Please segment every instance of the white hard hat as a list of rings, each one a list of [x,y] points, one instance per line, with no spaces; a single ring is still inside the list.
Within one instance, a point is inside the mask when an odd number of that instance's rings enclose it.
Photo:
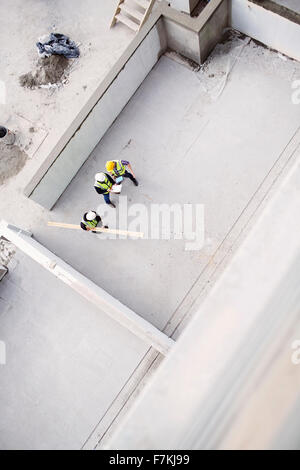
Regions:
[[[87,212],[86,216],[86,220],[91,221],[95,219],[96,215],[97,214],[93,211],[88,211],[90,212]]]
[[[102,172],[100,173],[95,174],[95,180],[100,182],[104,182],[106,178],[106,175]]]

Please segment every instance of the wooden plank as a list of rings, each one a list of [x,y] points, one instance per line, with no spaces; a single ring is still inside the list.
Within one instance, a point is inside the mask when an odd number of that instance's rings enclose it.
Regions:
[[[143,20],[144,16],[144,14],[130,6],[125,3],[123,3],[123,5],[121,7],[121,12],[123,11],[134,18],[139,22],[140,22]]]
[[[139,31],[148,18],[152,10],[153,6],[155,2],[155,0],[151,0],[146,11],[143,19],[140,24],[139,29]]]
[[[119,0],[117,6],[111,23],[110,28],[116,23],[116,16],[119,12],[120,14],[120,5],[126,0]]]
[[[148,9],[149,5],[149,1],[145,0],[134,0],[135,3],[138,4],[138,5],[146,10]]]
[[[126,230],[111,229],[99,228],[97,227],[92,230],[98,232],[121,235],[126,235],[141,238],[145,237],[143,232],[126,231]],[[47,226],[56,227],[57,227],[69,229],[81,229],[80,225],[62,223],[49,221]]]

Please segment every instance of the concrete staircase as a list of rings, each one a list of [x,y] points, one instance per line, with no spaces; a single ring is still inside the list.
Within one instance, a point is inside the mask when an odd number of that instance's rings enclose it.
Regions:
[[[151,12],[153,6],[156,0],[118,0],[118,4],[112,21],[111,23],[111,27],[115,25],[117,21],[121,22],[135,32],[138,32],[146,21]]]

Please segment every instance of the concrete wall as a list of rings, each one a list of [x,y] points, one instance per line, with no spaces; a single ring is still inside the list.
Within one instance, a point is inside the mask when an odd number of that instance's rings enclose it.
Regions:
[[[198,18],[191,18],[185,15],[176,14],[171,9],[168,15],[167,10],[163,11],[164,15],[164,22],[166,31],[168,47],[176,51],[199,64],[203,64],[212,50],[221,39],[224,30],[229,24],[229,0],[211,0],[207,6],[199,16]]]
[[[185,26],[167,18],[165,18],[164,21],[167,38],[168,46],[171,49],[194,61],[199,64],[200,64],[199,34],[195,31],[189,29]]]
[[[51,209],[88,157],[94,148],[114,121],[153,67],[166,47],[161,19],[159,20],[136,49],[124,66],[120,65],[120,71],[112,78],[111,82],[99,100],[86,117],[82,117],[82,123],[78,128],[75,133],[31,194],[31,198],[46,208]]]
[[[200,31],[199,39],[200,43],[200,63],[204,63],[207,58],[216,45],[221,39],[225,28],[228,27],[229,21],[229,0],[225,0],[217,5],[213,13],[205,23],[203,27]]]
[[[199,0],[170,0],[169,2],[171,6],[171,7],[183,12],[191,13],[197,4]]]
[[[233,28],[241,32],[290,57],[299,61],[300,59],[300,25],[293,21],[284,17],[277,13],[250,1],[244,0],[232,0],[231,24]]]

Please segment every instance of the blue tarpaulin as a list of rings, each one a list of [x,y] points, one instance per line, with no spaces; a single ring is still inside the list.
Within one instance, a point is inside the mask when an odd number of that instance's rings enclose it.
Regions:
[[[70,40],[67,36],[57,33],[51,33],[46,42],[39,42],[36,44],[38,48],[41,57],[48,57],[52,55],[62,55],[69,59],[74,58],[78,58],[80,54],[79,49],[76,45],[74,41]]]

